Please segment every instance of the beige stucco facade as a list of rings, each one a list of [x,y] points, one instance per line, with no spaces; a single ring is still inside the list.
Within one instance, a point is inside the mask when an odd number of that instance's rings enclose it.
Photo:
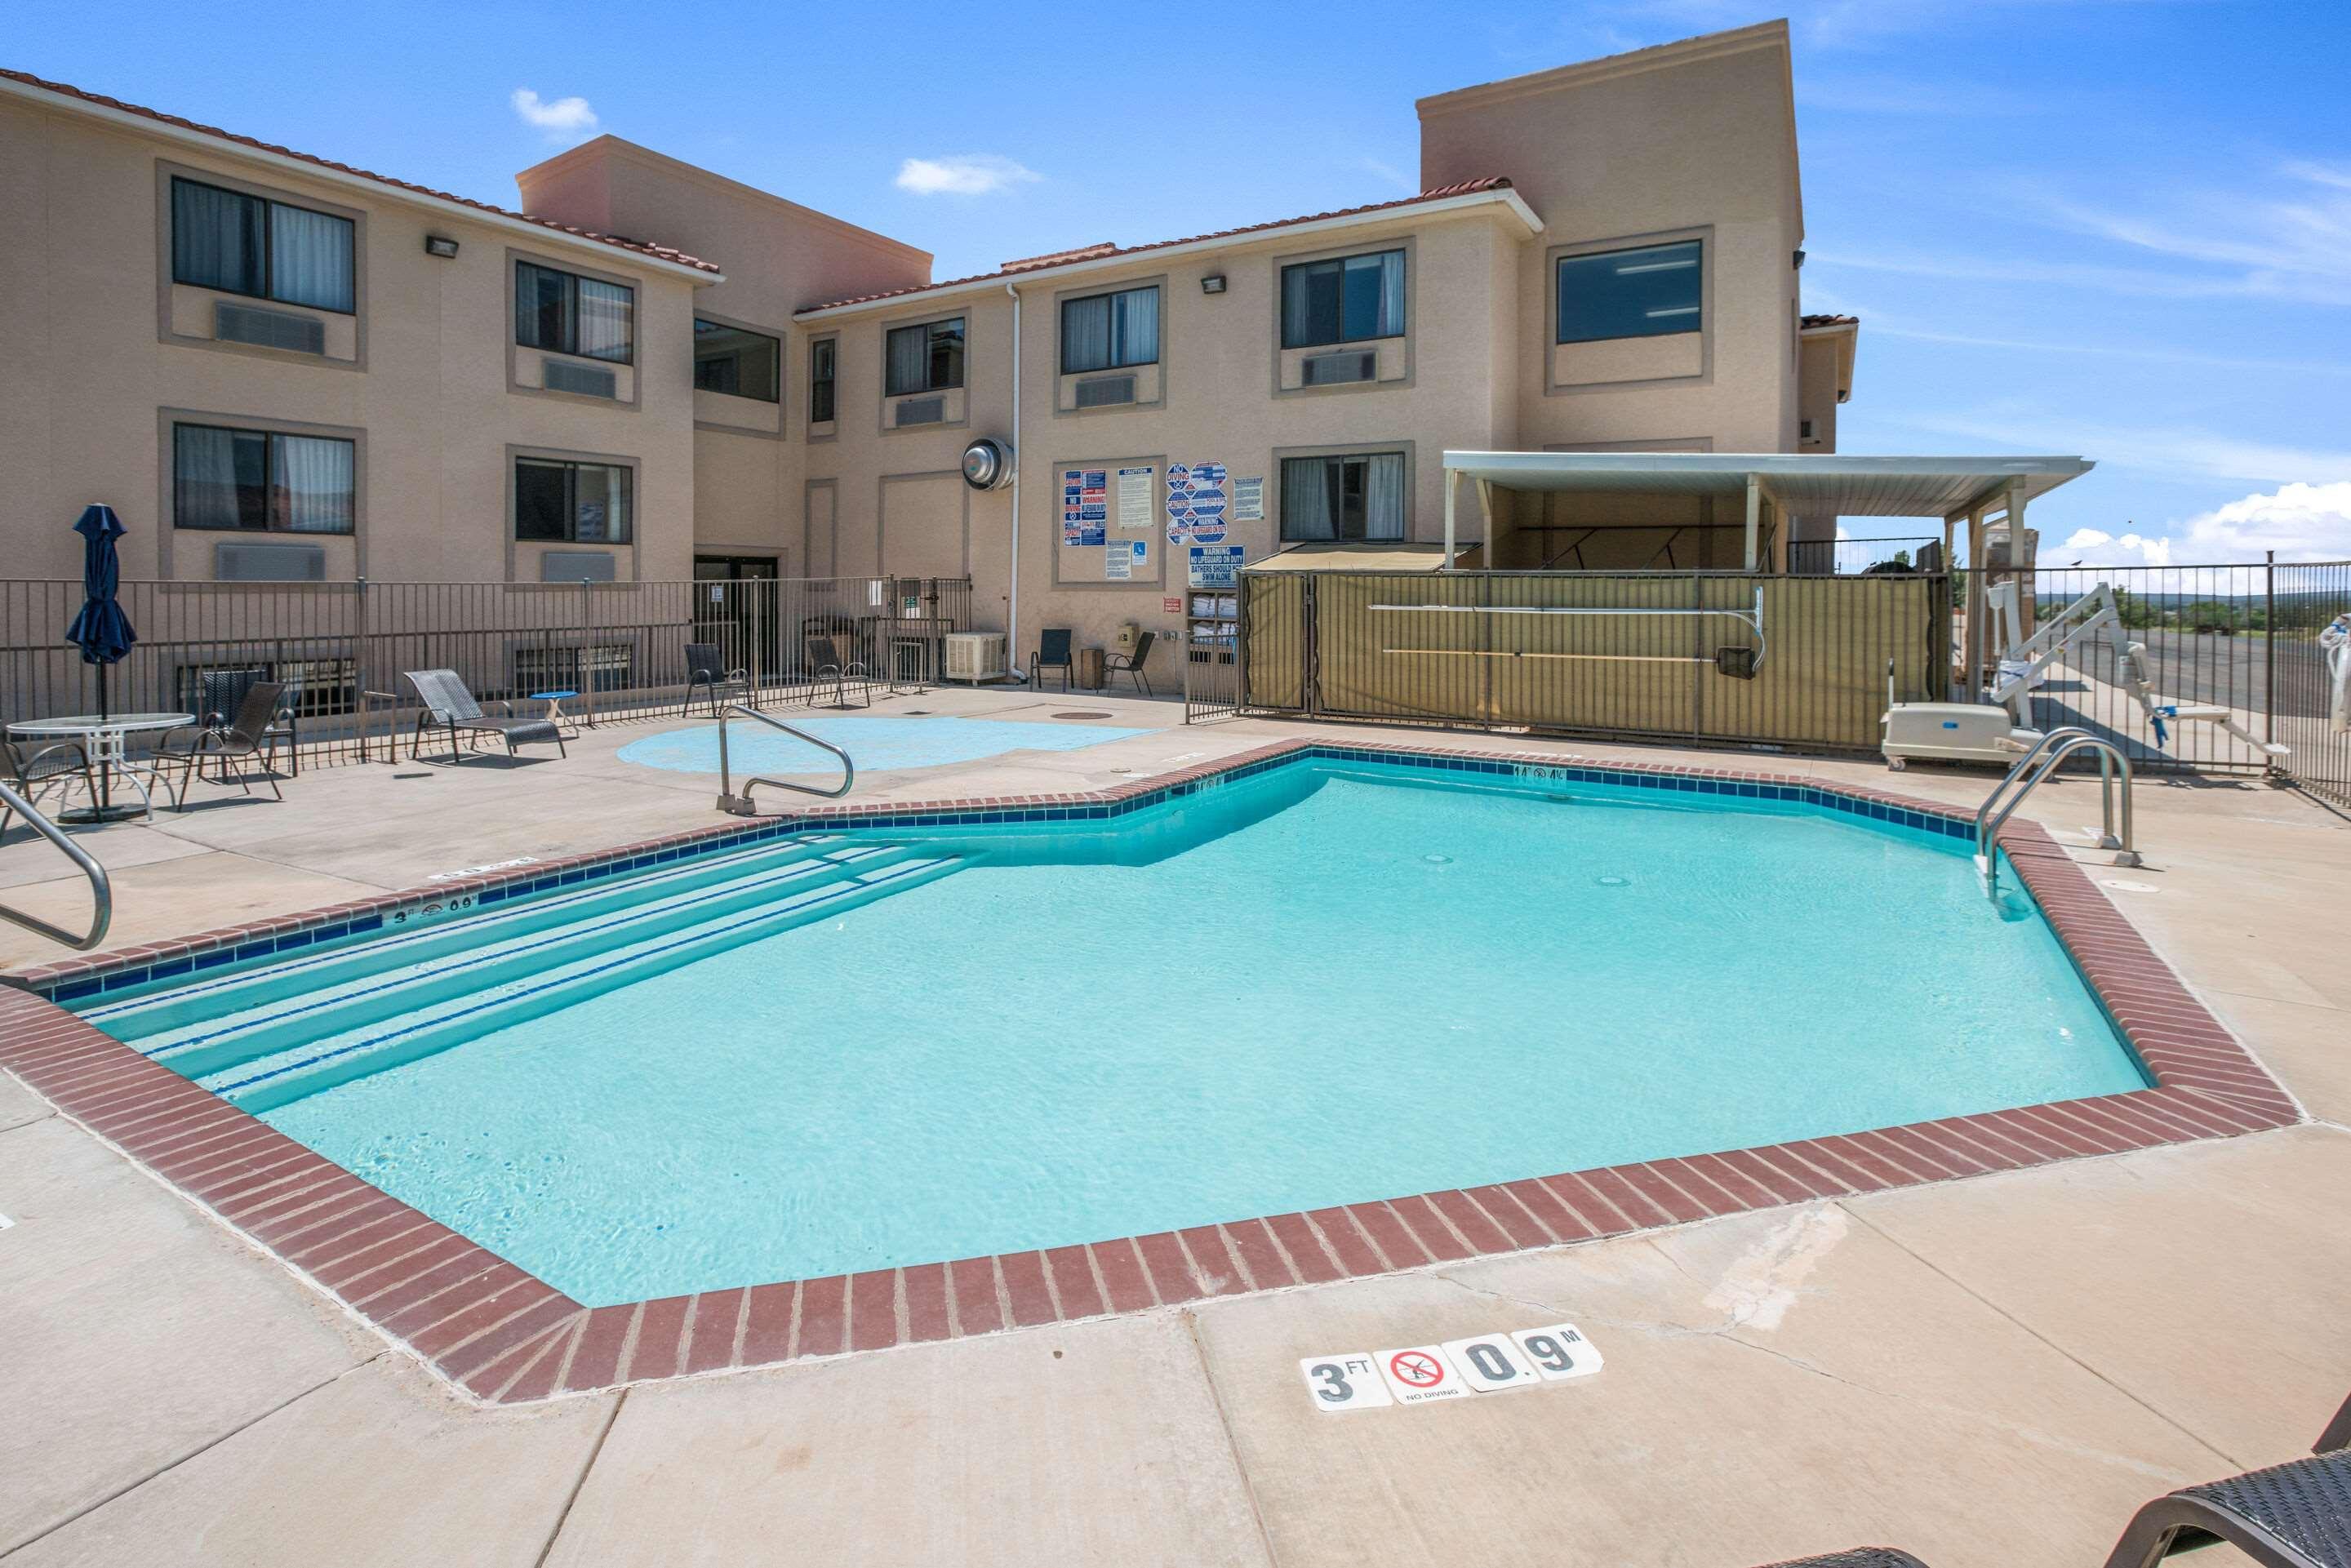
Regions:
[[[327,578],[538,581],[542,549],[514,538],[517,454],[625,465],[635,477],[635,536],[615,550],[617,579],[678,580],[727,560],[789,576],[970,576],[976,622],[1013,632],[1019,663],[1049,625],[1103,645],[1128,622],[1174,640],[1189,573],[1164,511],[1168,465],[1216,463],[1228,475],[1228,543],[1259,559],[1296,536],[1283,519],[1283,459],[1380,454],[1383,476],[1401,472],[1403,538],[1441,538],[1445,450],[1833,451],[1836,405],[1851,389],[1852,340],[1800,325],[1801,211],[1787,32],[1776,22],[1422,99],[1422,197],[1196,240],[1060,253],[973,281],[932,286],[929,254],[613,137],[598,138],[520,174],[523,217],[491,212],[0,79],[0,204],[18,216],[0,247],[14,287],[0,292],[0,331],[29,371],[0,387],[0,527],[14,575],[69,576],[78,566],[65,526],[87,500],[109,500],[132,527],[129,571],[196,581],[210,576],[219,535],[172,528],[168,442],[181,412],[219,415],[246,428],[347,436],[358,454],[353,532],[321,539]],[[352,221],[358,308],[321,315],[316,350],[298,353],[210,341],[215,299],[171,279],[169,181],[173,169]],[[548,389],[549,356],[514,342],[517,261],[629,286],[636,298],[635,351],[599,397]],[[1562,259],[1693,243],[1703,277],[1693,330],[1559,342]],[[1283,268],[1394,252],[1377,333],[1330,348],[1283,344]],[[1468,528],[1499,566],[1543,566],[1586,524],[1730,528],[1743,520],[1556,497],[1534,509],[1502,499]],[[1156,355],[1106,378],[1063,365],[1063,308],[1072,299],[1144,287],[1156,291]],[[695,319],[778,342],[775,398],[695,388]],[[893,328],[961,322],[959,383],[885,396],[885,340]],[[1063,475],[1105,476],[1102,542],[1064,540]],[[959,473],[965,446],[982,435],[1016,444],[1017,487],[973,490]],[[832,418],[816,421],[810,376],[821,355],[834,366]],[[1649,546],[1620,540],[1588,558],[1565,564],[1629,567]],[[427,254],[428,235],[457,240],[455,258]]]

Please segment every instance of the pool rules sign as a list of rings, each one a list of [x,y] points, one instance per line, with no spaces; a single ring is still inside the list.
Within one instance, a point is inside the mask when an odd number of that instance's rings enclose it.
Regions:
[[[1426,1404],[1479,1394],[1507,1392],[1592,1375],[1603,1369],[1603,1357],[1573,1324],[1557,1325],[1374,1352],[1348,1352],[1302,1358],[1299,1364],[1315,1408],[1332,1414],[1375,1407]]]

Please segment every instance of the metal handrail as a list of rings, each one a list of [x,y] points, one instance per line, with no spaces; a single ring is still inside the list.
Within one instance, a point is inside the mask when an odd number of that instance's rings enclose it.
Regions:
[[[1988,896],[1997,897],[1997,859],[1992,851],[2000,831],[2022,800],[2075,750],[2095,750],[2100,758],[2103,825],[2100,847],[2118,851],[2114,863],[2129,867],[2141,863],[2135,847],[2132,802],[2134,772],[2128,756],[2114,743],[2078,727],[2065,727],[2045,733],[2009,772],[1979,809],[1976,821],[1976,864],[1985,882]],[[2118,817],[2114,787],[2118,771],[2121,787]]]
[[[839,799],[851,791],[855,779],[853,761],[845,750],[741,703],[729,702],[720,715],[717,725],[722,779],[716,809],[741,816],[757,815],[751,793],[761,783],[827,799]],[[736,716],[750,718],[833,754],[841,763],[844,776],[838,789],[823,789],[762,776],[749,777],[740,796],[732,790],[727,742],[727,720]]]
[[[84,952],[96,947],[103,939],[110,925],[112,905],[110,879],[104,868],[84,849],[41,812],[30,800],[5,784],[0,784],[0,800],[11,811],[23,816],[35,831],[65,852],[90,883],[94,899],[94,913],[90,929],[80,936],[26,913],[0,904],[0,918]]]

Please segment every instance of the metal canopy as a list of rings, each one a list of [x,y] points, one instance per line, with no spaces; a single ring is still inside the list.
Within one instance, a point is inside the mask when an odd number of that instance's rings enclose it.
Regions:
[[[1802,515],[1951,517],[2001,500],[2018,486],[2028,502],[2091,470],[2095,463],[2078,456],[1938,456],[1690,453],[1447,452],[1443,455],[1448,492],[1457,476],[1514,491],[1743,497],[1752,477],[1785,510]]]

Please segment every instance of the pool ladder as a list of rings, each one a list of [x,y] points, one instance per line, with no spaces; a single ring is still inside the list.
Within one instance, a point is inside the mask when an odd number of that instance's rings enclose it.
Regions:
[[[2077,750],[2095,750],[2100,760],[2102,796],[2102,831],[2097,847],[2117,852],[2113,864],[2134,867],[2142,863],[2135,848],[2132,810],[2133,769],[2128,758],[2118,746],[2080,727],[2063,727],[2048,731],[2027,750],[1980,807],[1976,819],[1976,864],[1989,896],[1997,898],[1997,859],[1993,849],[2001,828],[2025,798],[2069,756]],[[2116,788],[2119,773],[2119,810]]]
[[[717,810],[741,816],[757,815],[752,795],[755,787],[763,784],[828,799],[838,799],[849,793],[854,783],[854,765],[849,754],[841,748],[738,702],[729,702],[718,718],[718,745],[721,766],[721,789],[716,801]],[[733,791],[728,753],[728,719],[738,716],[752,719],[828,752],[840,760],[843,776],[838,788],[826,789],[759,776],[748,777],[739,796]]]
[[[28,798],[5,784],[0,784],[0,831],[5,831],[7,813],[21,815],[35,832],[65,853],[91,885],[94,910],[89,930],[78,935],[19,910],[0,904],[0,918],[75,949],[86,951],[97,947],[111,924],[112,902],[109,874],[91,854],[48,819]]]

